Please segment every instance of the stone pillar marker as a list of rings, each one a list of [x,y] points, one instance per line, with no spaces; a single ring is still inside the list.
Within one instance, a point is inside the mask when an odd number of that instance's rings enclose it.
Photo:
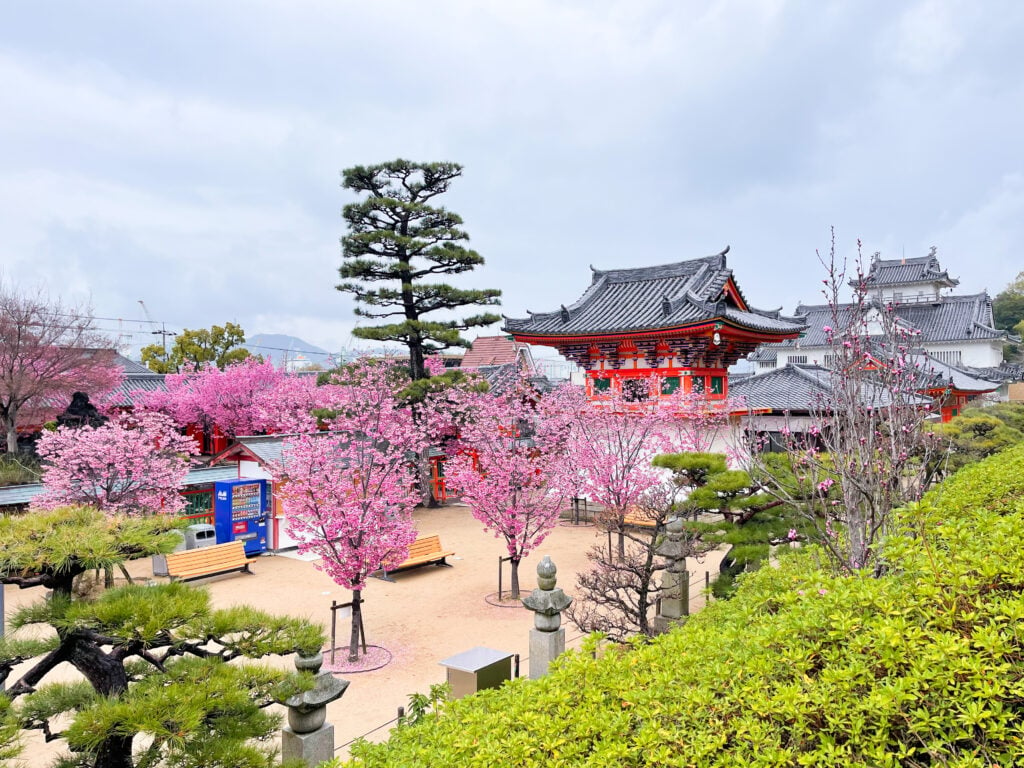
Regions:
[[[282,760],[302,760],[311,768],[334,758],[334,725],[326,722],[326,705],[342,697],[350,681],[335,678],[330,672],[319,672],[323,662],[322,652],[310,657],[296,655],[294,662],[297,670],[312,672],[316,677],[315,688],[286,699],[288,725],[282,729]]]
[[[684,542],[685,537],[683,518],[677,516],[668,521],[666,528],[666,537],[656,552],[667,560],[667,566],[662,579],[662,593],[659,612],[652,621],[652,627],[656,633],[660,634],[668,631],[672,626],[682,624],[689,615],[689,572],[685,569],[688,544]]]
[[[534,612],[535,629],[530,630],[529,651],[529,677],[534,680],[547,674],[551,662],[565,650],[565,629],[561,626],[561,612],[571,604],[572,598],[566,595],[561,588],[556,588],[556,577],[557,569],[549,556],[545,556],[537,566],[538,588],[522,600],[525,607]]]

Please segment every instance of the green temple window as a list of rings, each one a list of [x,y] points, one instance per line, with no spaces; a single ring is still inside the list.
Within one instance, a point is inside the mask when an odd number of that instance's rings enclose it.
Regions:
[[[724,395],[724,377],[720,376],[710,376],[710,391],[711,395]]]
[[[606,377],[607,378],[592,378],[592,387],[594,392],[609,392],[611,388],[611,379]]]
[[[701,394],[705,391],[705,376],[691,376],[691,392]]]
[[[679,389],[681,382],[680,376],[666,376],[661,379],[661,395],[669,395],[675,392]]]

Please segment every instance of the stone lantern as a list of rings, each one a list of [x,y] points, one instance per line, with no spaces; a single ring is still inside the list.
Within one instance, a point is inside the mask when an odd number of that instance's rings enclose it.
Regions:
[[[315,684],[312,689],[288,698],[284,703],[287,708],[287,725],[282,731],[282,759],[302,759],[308,766],[315,766],[334,757],[334,726],[326,722],[326,708],[328,704],[340,698],[347,689],[349,682],[335,677],[328,672],[320,672],[323,661],[322,652],[311,656],[296,655],[294,662],[298,671],[308,671],[315,675]]]
[[[548,671],[551,662],[565,650],[565,630],[561,626],[561,613],[572,603],[572,598],[566,595],[561,588],[556,588],[556,577],[557,569],[549,556],[545,556],[537,566],[538,588],[522,600],[525,607],[534,612],[535,628],[530,631],[529,654],[529,678],[534,679],[544,676]]]

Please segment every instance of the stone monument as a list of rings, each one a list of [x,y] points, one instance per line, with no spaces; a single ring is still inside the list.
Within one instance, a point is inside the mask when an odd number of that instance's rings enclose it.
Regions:
[[[572,603],[572,598],[566,595],[561,588],[556,588],[556,577],[557,569],[549,556],[545,556],[537,566],[538,586],[530,595],[522,599],[524,606],[534,612],[535,628],[530,631],[529,652],[529,677],[534,680],[547,674],[551,662],[565,650],[565,629],[560,627],[561,613]]]
[[[662,593],[659,610],[652,622],[652,627],[655,633],[660,634],[668,631],[672,626],[684,623],[689,614],[689,573],[686,569],[686,557],[689,547],[684,530],[684,523],[682,517],[674,517],[666,524],[666,536],[656,553],[665,558],[667,563],[662,580]]]
[[[316,683],[313,689],[286,699],[288,725],[282,729],[282,759],[302,760],[311,767],[332,759],[334,755],[334,726],[326,722],[326,705],[342,697],[349,684],[348,680],[336,679],[330,672],[319,672],[323,662],[322,652],[312,656],[296,655],[294,663],[298,671],[308,671],[316,676]]]

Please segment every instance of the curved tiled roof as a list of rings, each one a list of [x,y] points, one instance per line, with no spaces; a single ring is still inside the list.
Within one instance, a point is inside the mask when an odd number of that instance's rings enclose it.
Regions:
[[[128,407],[140,404],[136,401],[145,393],[166,390],[165,378],[164,374],[150,373],[138,374],[134,373],[126,374],[116,389],[112,402],[113,406]]]
[[[833,390],[836,375],[828,369],[820,366],[788,364],[776,370],[736,380],[730,379],[729,387],[730,397],[741,398],[746,407],[754,411],[768,410],[777,412],[812,413],[826,411],[834,401]],[[892,395],[886,388],[865,383],[861,390],[861,402],[864,407],[884,407],[892,403]],[[919,396],[918,400],[922,406],[930,402],[930,398]]]
[[[958,285],[959,281],[949,276],[947,271],[942,269],[936,256],[931,254],[923,257],[893,260],[876,260],[872,262],[868,273],[865,277],[865,284],[869,287],[898,286],[940,282],[950,287]],[[851,280],[851,284],[855,284],[857,280]]]
[[[988,380],[973,371],[969,371],[943,362],[926,354],[909,355],[906,362],[915,366],[926,376],[930,378],[928,386],[943,387],[949,385],[958,390],[965,392],[990,392],[996,390],[999,385],[999,381]]]
[[[744,328],[781,334],[796,333],[802,325],[772,312],[743,311],[722,292],[732,276],[723,253],[712,256],[657,266],[606,271],[593,269],[592,284],[578,301],[553,312],[532,313],[526,318],[505,318],[505,330],[514,333],[561,336],[632,332],[689,325],[721,318]]]
[[[1008,332],[993,328],[991,301],[986,291],[978,294],[944,296],[934,302],[899,304],[894,305],[894,315],[905,328],[920,331],[920,341],[929,343],[1010,338]],[[852,304],[842,304],[834,309],[828,305],[798,305],[795,315],[806,322],[807,328],[800,342],[800,347],[824,347],[829,345],[824,326],[843,327],[852,320],[856,307]],[[786,341],[782,346],[792,346],[794,341]]]

